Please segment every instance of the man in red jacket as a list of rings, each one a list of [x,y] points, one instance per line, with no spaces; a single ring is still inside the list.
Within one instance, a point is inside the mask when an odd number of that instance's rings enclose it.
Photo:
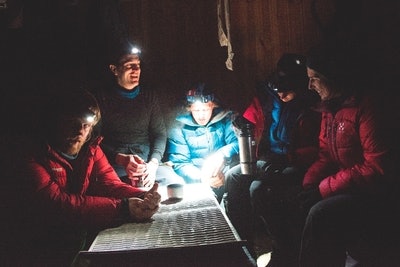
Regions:
[[[392,175],[393,167],[391,157],[392,153],[387,142],[392,140],[385,138],[384,126],[380,117],[381,111],[368,93],[354,89],[359,88],[359,84],[354,83],[356,76],[352,71],[358,69],[351,66],[358,61],[342,53],[321,46],[310,51],[307,62],[307,72],[309,79],[309,89],[316,91],[322,100],[319,109],[322,114],[321,129],[319,140],[319,158],[313,163],[304,176],[303,185],[304,190],[300,194],[301,207],[308,213],[303,232],[300,256],[300,266],[304,267],[315,266],[323,267],[330,266],[334,267],[345,266],[346,254],[354,245],[362,240],[371,239],[373,245],[377,247],[389,245],[390,241],[387,237],[397,237],[394,231],[385,236],[383,232],[389,229],[395,229],[399,230],[397,226],[390,228],[390,223],[395,222],[396,214],[399,210],[398,201],[398,184]],[[390,266],[385,264],[374,262],[377,250],[373,250],[369,259],[361,266]]]
[[[90,245],[87,234],[95,234],[98,230],[119,225],[126,222],[149,220],[158,209],[161,197],[157,191],[158,183],[147,191],[122,182],[106,158],[100,146],[101,138],[92,136],[93,128],[100,119],[101,115],[95,98],[88,92],[80,90],[55,97],[52,104],[45,110],[43,129],[43,142],[35,142],[29,151],[21,162],[19,179],[14,194],[13,204],[11,221],[8,240],[6,265],[21,266],[69,266],[78,251],[86,248],[85,245]]]

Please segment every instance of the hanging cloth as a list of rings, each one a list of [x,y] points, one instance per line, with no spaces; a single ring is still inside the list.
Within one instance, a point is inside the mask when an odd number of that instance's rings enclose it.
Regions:
[[[233,63],[232,61],[234,54],[232,50],[230,31],[230,27],[229,4],[229,0],[218,0],[217,12],[218,20],[218,32],[219,42],[221,46],[227,46],[228,51],[228,55],[227,59],[225,63],[227,68],[232,71],[233,71]]]

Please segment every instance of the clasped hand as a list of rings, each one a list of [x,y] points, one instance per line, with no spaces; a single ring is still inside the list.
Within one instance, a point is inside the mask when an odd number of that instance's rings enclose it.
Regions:
[[[160,202],[161,200],[161,196],[158,192],[158,183],[155,183],[152,188],[145,192],[143,199],[135,197],[127,199],[128,201],[130,216],[136,221],[144,221],[149,219],[158,211]]]
[[[151,161],[147,163],[141,158],[137,155],[126,155],[127,159],[125,165],[125,169],[129,179],[135,180],[136,181],[140,179],[142,179],[143,186],[146,187],[150,187],[154,185],[156,176],[156,172],[159,165],[155,162]]]

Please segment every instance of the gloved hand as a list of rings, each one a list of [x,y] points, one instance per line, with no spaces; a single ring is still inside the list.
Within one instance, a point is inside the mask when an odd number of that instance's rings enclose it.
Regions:
[[[318,186],[313,187],[302,191],[298,194],[298,198],[300,203],[300,208],[305,211],[308,212],[311,208],[314,205],[321,200],[322,200],[322,197]]]

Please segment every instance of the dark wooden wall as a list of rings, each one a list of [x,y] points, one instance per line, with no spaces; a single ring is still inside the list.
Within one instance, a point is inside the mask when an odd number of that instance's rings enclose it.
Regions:
[[[2,92],[15,92],[15,98],[3,99],[2,109],[6,109],[25,94],[27,100],[18,106],[23,107],[33,102],[32,97],[46,92],[42,90],[49,81],[61,90],[71,84],[78,84],[90,78],[95,61],[105,55],[104,44],[124,32],[143,49],[143,81],[160,90],[167,108],[174,106],[184,93],[190,83],[200,79],[205,79],[216,84],[218,93],[228,106],[240,112],[244,109],[253,95],[255,82],[264,79],[270,74],[281,54],[285,52],[306,53],[310,47],[324,40],[341,44],[357,51],[365,60],[365,77],[379,90],[396,87],[399,71],[400,1],[384,0],[230,0],[231,42],[234,54],[233,71],[226,69],[227,48],[220,46],[217,33],[217,0],[39,0],[35,1],[7,0],[15,4],[12,11],[0,11],[0,67]],[[24,5],[20,27],[9,27],[11,21],[19,14],[18,9]]]
[[[143,0],[121,1],[121,9],[128,26],[130,36],[142,45],[151,66],[149,75],[160,87],[177,94],[182,94],[186,84],[199,79],[209,79],[218,86],[220,94],[227,104],[238,110],[242,110],[253,94],[255,81],[265,78],[273,69],[282,52],[305,53],[310,46],[315,44],[321,40],[322,34],[319,22],[326,24],[331,22],[335,10],[333,0],[325,0],[315,5],[313,10],[313,0],[229,0],[231,26],[230,31],[232,48],[234,53],[233,62],[233,71],[227,69],[225,63],[227,56],[227,47],[221,47],[218,40],[217,15],[217,0],[170,0],[166,1],[160,0],[147,1]]]

